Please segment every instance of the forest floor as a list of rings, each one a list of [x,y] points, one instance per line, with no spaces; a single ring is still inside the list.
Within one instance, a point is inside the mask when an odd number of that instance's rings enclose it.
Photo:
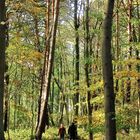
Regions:
[[[33,140],[35,139],[31,139],[31,130],[29,129],[18,129],[20,130],[9,131],[9,137],[7,132],[6,134],[5,132],[6,140]],[[42,140],[59,140],[58,132],[58,128],[50,128],[48,129],[47,129],[45,133],[44,132]],[[117,140],[140,140],[140,133],[136,132],[131,132],[130,134],[122,133],[117,133]],[[88,140],[88,133],[84,131],[81,129],[79,129],[78,131],[79,139],[77,140]],[[104,140],[104,136],[103,133],[99,132],[101,133],[95,133],[94,136],[94,140]],[[68,137],[68,135],[66,135],[66,139],[64,140],[69,140]]]

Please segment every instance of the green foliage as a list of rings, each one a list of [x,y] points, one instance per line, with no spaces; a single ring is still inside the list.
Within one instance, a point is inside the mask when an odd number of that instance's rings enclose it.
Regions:
[[[43,133],[43,137],[47,140],[57,140],[59,137],[58,132],[58,128],[54,127],[50,127],[52,128],[47,129],[45,133],[44,135]]]
[[[118,140],[138,140],[140,138],[140,134],[136,132],[132,132],[131,134],[119,133],[117,135]]]
[[[10,135],[10,140],[16,140],[14,139],[21,140],[29,140],[31,136],[31,130],[29,129],[21,129],[13,131],[11,129],[9,133]],[[58,128],[54,127],[56,128],[50,128],[46,130],[45,134],[43,134],[43,136],[42,140],[57,140],[59,139],[58,134]],[[140,136],[140,134],[134,131],[132,131],[131,134],[127,134],[122,132],[117,133],[117,140],[138,140]],[[84,127],[82,128],[78,128],[78,134],[82,140],[86,140],[90,139],[88,137],[88,133],[89,132],[85,131]],[[99,140],[103,139],[104,138],[104,134],[99,132],[94,134],[94,139]],[[6,133],[5,132],[6,140],[8,140],[8,134]]]
[[[9,132],[10,136],[10,140],[17,140],[15,139],[20,140],[29,140],[31,135],[31,130],[29,129],[19,129],[15,130],[10,130]],[[6,132],[6,140],[8,140],[8,135]]]
[[[135,129],[135,125],[134,127],[135,124],[133,122],[136,115],[136,110],[134,108],[133,104],[128,104],[130,105],[124,105],[124,107],[123,108],[119,108],[118,106],[118,109],[116,113],[117,128],[118,131],[121,131],[126,129],[130,127],[132,128],[130,129]]]
[[[86,58],[85,51],[86,47],[85,36],[87,31],[85,29],[85,11],[82,9],[86,3],[82,2],[81,11],[79,10],[79,15],[80,26],[78,31],[80,39],[80,80],[75,82],[75,34],[73,20],[73,5],[68,1],[62,0],[63,2],[60,9],[60,15],[58,29],[56,39],[56,48],[53,69],[54,67],[52,82],[54,82],[53,90],[51,86],[49,104],[53,108],[49,114],[50,120],[50,126],[52,118],[56,126],[59,125],[62,114],[62,105],[64,105],[63,116],[63,121],[67,124],[73,120],[74,116],[74,109],[73,100],[75,96],[75,93],[79,92],[80,97],[78,105],[80,114],[77,118],[78,124],[78,133],[82,140],[88,139],[88,133],[93,131],[94,139],[99,140],[104,138],[105,125],[104,112],[104,87],[102,75],[101,50],[102,38],[102,26],[104,15],[105,3],[107,2],[100,0],[95,0],[90,2],[89,23],[89,32],[90,57]],[[38,108],[38,101],[40,90],[41,79],[44,59],[45,37],[45,29],[46,7],[44,1],[28,0],[7,1],[7,5],[9,22],[9,46],[6,51],[7,55],[6,57],[8,64],[9,83],[8,87],[9,115],[9,120],[10,136],[12,140],[29,140],[31,133],[31,125],[35,130]],[[134,131],[136,128],[136,118],[139,107],[138,102],[138,80],[140,76],[138,69],[140,62],[136,55],[136,50],[140,51],[140,44],[138,41],[139,34],[138,27],[140,21],[136,18],[138,14],[135,10],[130,22],[132,25],[132,36],[137,38],[137,42],[128,40],[129,36],[128,31],[128,17],[122,3],[114,10],[114,19],[112,31],[113,35],[112,42],[113,68],[116,99],[116,120],[117,124],[118,140],[129,140],[138,139],[140,136]],[[42,138],[53,140],[58,139],[58,128],[49,126]],[[93,107],[93,112],[92,125],[88,125],[87,94],[89,90],[91,94],[91,98],[90,102]],[[130,103],[123,102],[127,92],[127,80],[129,77],[131,81],[131,87],[130,91],[131,99]],[[92,66],[91,67],[89,75],[90,86],[88,87],[86,82],[85,69],[86,65]],[[39,44],[40,53],[37,47],[37,37],[36,33],[35,20],[37,20]],[[118,21],[119,33],[117,33],[117,26],[116,9],[119,13],[119,17]],[[130,127],[130,134],[122,134],[122,131]],[[132,48],[132,56],[130,56],[130,45]],[[118,91],[115,83],[118,79]],[[131,70],[127,68],[131,65]],[[75,83],[79,83],[79,87],[75,84]],[[117,44],[117,39],[118,41],[118,47]]]

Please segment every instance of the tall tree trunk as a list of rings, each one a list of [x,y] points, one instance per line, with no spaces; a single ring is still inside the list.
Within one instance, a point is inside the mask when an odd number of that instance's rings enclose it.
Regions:
[[[31,120],[31,137],[30,135],[31,139],[32,140],[33,138],[34,128],[34,124],[35,114],[34,110],[35,106],[34,108],[35,104],[34,98],[35,88],[35,81],[34,83],[35,79],[35,77],[36,76],[32,75],[32,82],[31,86],[32,90],[31,89],[32,96],[31,101],[32,99],[31,106],[31,111],[32,115]]]
[[[128,59],[131,59],[132,57],[132,48],[131,44],[132,40],[132,26],[131,22],[132,16],[132,0],[128,0],[128,40],[130,47],[129,48]],[[127,82],[126,93],[126,102],[129,103],[130,102],[131,90],[131,78],[129,77],[128,76],[127,80],[126,84]],[[131,71],[131,64],[129,64],[128,67],[128,71]]]
[[[138,93],[138,103],[137,116],[137,131],[140,131],[140,77],[139,75],[137,82],[137,87],[138,91],[137,89]],[[137,49],[136,52],[137,60],[140,60],[139,53],[139,52]],[[138,74],[140,71],[140,65],[138,64],[137,63],[137,68]]]
[[[116,9],[117,7],[116,16],[116,45],[115,43],[116,47],[116,62],[120,61],[119,60],[120,52],[119,39],[120,35],[119,32],[120,34],[119,25],[119,0],[117,0],[117,5]],[[115,84],[115,89],[116,95],[119,89],[119,79],[116,79]],[[116,72],[120,71],[119,70],[119,67],[116,63]]]
[[[54,88],[55,88],[54,85],[54,80],[52,80],[51,84],[50,97],[50,108],[49,106],[50,117],[53,113],[54,107],[54,91],[55,93]],[[52,117],[50,118],[51,120],[51,122],[53,126],[55,125]],[[54,69],[52,73],[54,76]]]
[[[4,80],[5,64],[5,55],[6,39],[6,32],[5,34],[6,30],[6,13],[5,0],[1,0],[0,3],[0,140],[4,140],[5,139],[4,136],[4,132],[3,117],[3,104],[4,88]]]
[[[58,80],[59,84],[58,82],[59,86],[59,87],[61,94],[59,93],[60,96],[59,97],[60,100],[59,105],[60,106],[59,109],[61,110],[59,110],[61,115],[60,118],[59,123],[60,125],[63,121],[63,117],[64,113],[63,115],[64,111],[64,87],[61,82],[60,82],[61,80],[62,81],[64,75],[63,74],[63,60],[61,55],[60,60],[60,81],[59,81]],[[60,47],[61,51],[62,51],[62,50]]]
[[[78,116],[79,104],[78,106],[79,100],[79,32],[78,34],[79,26],[78,11],[78,0],[75,0],[74,3],[74,20],[75,34],[75,53],[76,57],[75,62],[75,77],[76,89],[76,93],[74,98],[74,102],[75,108],[74,106],[75,110],[75,115]]]
[[[137,130],[140,131],[140,109],[139,111],[140,107],[140,76],[139,76],[137,81],[138,85],[138,105],[137,118]],[[137,12],[138,20],[140,17],[140,11],[138,1],[137,2]],[[138,42],[140,42],[140,24],[138,27],[138,36],[137,39],[138,37]],[[140,55],[139,50],[136,50],[137,61],[138,60],[140,60],[139,53]],[[140,64],[137,64],[137,70],[139,74],[140,72]]]
[[[49,56],[48,57],[49,53],[50,37],[47,38],[47,36],[51,36],[49,35],[49,31],[50,23],[49,25],[50,21],[50,0],[46,0],[46,8],[47,6],[46,14],[46,18],[45,25],[46,23],[45,28],[45,41],[46,45],[45,43],[46,47],[45,49],[44,64],[43,69],[40,70],[42,70],[41,75],[41,82],[40,95],[38,101],[38,115],[36,128],[36,132],[37,132],[38,126],[40,122],[41,106],[41,102],[43,87],[43,85],[45,81],[45,71],[48,71],[46,70],[47,68],[47,63],[46,61],[48,60]],[[43,127],[45,127],[49,120],[46,119]],[[46,116],[48,115],[47,113]]]
[[[9,106],[9,95],[8,90],[9,80],[8,67],[8,63],[5,59],[5,93],[4,91],[5,95],[4,98],[5,96],[4,105],[5,105],[4,110],[4,131],[7,131],[8,129],[8,124],[9,120],[8,122],[9,118],[8,112]],[[9,25],[7,23],[6,28],[5,36],[6,34],[6,39],[5,44],[6,42],[6,49],[8,47],[9,43],[9,38],[8,29]],[[6,17],[7,22],[8,21],[8,17]]]
[[[116,128],[115,111],[115,96],[114,91],[113,76],[112,61],[111,52],[111,48],[112,30],[112,26],[113,14],[114,4],[114,0],[108,0],[107,5],[107,9],[105,13],[106,13],[104,23],[103,41],[102,56],[103,74],[104,86],[105,96],[104,94],[105,100],[105,134],[106,140],[116,140]]]
[[[58,20],[59,10],[59,0],[56,0],[55,3],[55,11],[53,19],[53,25],[51,35],[51,42],[49,43],[47,38],[46,43],[46,47],[44,67],[43,80],[42,84],[41,97],[40,112],[38,122],[39,120],[36,130],[36,138],[37,140],[41,140],[42,136],[42,134],[45,130],[47,115],[48,105],[48,99],[50,90],[51,76],[52,69],[54,56],[55,45],[56,37],[57,24]]]
[[[85,31],[86,31],[85,36],[85,43],[86,41],[85,46],[85,56],[86,62],[85,67],[86,83],[88,88],[89,88],[91,84],[91,80],[90,79],[89,74],[91,74],[91,65],[89,61],[89,60],[91,56],[90,44],[90,40],[89,25],[89,0],[87,0],[86,3],[86,12]],[[87,94],[87,98],[88,114],[88,119],[89,127],[92,127],[92,106],[90,102],[91,102],[91,93],[88,89]],[[91,130],[89,133],[89,140],[93,140],[93,133]]]

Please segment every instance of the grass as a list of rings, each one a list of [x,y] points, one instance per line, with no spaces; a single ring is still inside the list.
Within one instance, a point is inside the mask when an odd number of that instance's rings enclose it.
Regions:
[[[8,135],[9,134],[5,133],[6,140],[31,140],[31,130],[29,129],[21,129],[19,130],[10,130],[9,133],[10,135],[10,139],[8,139]],[[42,140],[59,140],[58,132],[58,128],[56,127],[52,127],[48,129],[47,129],[45,133],[44,132]],[[140,133],[138,133],[134,131],[133,130],[130,134],[122,133],[117,133],[117,140],[140,140]],[[84,131],[84,129],[78,128],[78,135],[80,136],[81,140],[88,140],[88,132]],[[101,132],[99,133],[95,133],[94,136],[94,140],[104,140],[104,136]],[[68,140],[68,135],[66,135],[66,140]]]

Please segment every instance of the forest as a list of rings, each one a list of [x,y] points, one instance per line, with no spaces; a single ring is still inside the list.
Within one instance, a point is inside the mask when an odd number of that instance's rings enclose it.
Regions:
[[[65,140],[69,140],[68,128],[73,121],[77,129],[77,136],[74,140],[140,140],[140,0],[0,0],[0,140],[60,140],[59,133],[60,125],[63,124],[66,130],[65,136]]]

